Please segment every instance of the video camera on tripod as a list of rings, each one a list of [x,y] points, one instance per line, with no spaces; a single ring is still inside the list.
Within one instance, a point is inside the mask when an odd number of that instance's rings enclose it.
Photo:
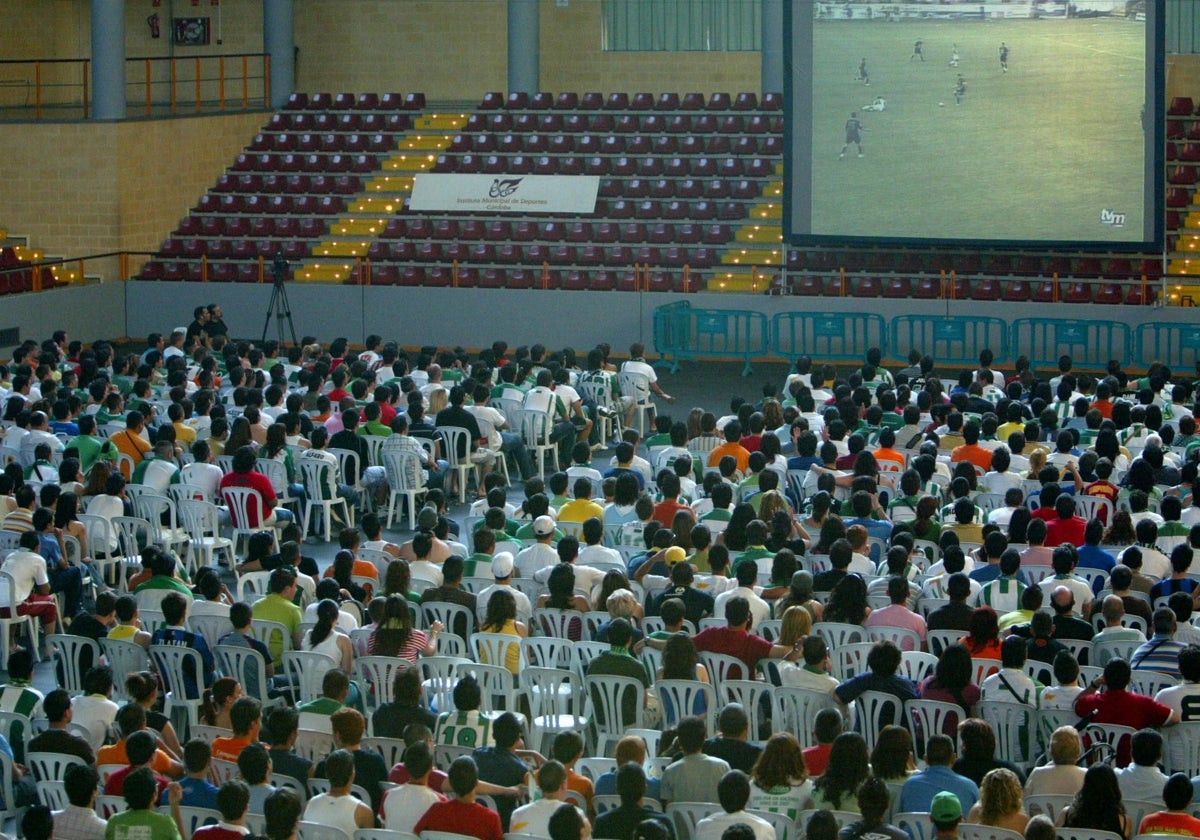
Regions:
[[[289,264],[281,249],[272,260],[271,270],[273,283],[261,340],[265,343],[272,316],[276,321],[278,342],[281,347],[285,345],[284,321],[286,320],[293,346],[297,343],[296,336],[285,284],[288,276]]]

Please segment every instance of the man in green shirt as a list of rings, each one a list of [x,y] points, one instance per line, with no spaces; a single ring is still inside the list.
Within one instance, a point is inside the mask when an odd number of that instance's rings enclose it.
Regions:
[[[302,618],[302,612],[294,602],[297,589],[297,579],[295,569],[288,566],[282,566],[273,570],[268,584],[269,594],[252,605],[252,614],[254,619],[276,622],[284,625],[292,636],[295,644],[299,644],[298,633]],[[275,634],[267,641],[273,663],[278,670],[280,666],[284,643],[283,639]]]
[[[171,810],[171,816],[154,812],[153,807],[157,786],[153,770],[148,767],[141,767],[129,773],[124,782],[123,793],[128,810],[114,814],[109,818],[105,833],[105,840],[178,840],[182,839],[180,805],[183,791],[178,783],[171,783],[168,788],[168,799]]]
[[[115,464],[118,456],[117,448],[112,442],[95,436],[96,426],[96,418],[91,415],[81,415],[78,420],[80,434],[68,441],[65,448],[74,448],[78,453],[81,471],[86,474],[97,460],[105,460]]]
[[[301,724],[305,723],[303,715],[307,714],[329,716],[345,706],[350,689],[349,679],[345,672],[339,669],[332,669],[324,675],[322,683],[322,696],[302,704],[296,708],[301,715]],[[314,728],[301,726],[301,728]]]

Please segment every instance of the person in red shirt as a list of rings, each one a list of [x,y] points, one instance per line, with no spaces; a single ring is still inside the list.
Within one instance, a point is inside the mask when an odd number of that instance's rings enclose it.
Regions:
[[[820,776],[824,774],[828,761],[833,742],[843,731],[843,719],[841,713],[836,709],[831,707],[820,710],[815,717],[813,734],[817,741],[816,745],[803,750],[801,755],[810,776]]]
[[[679,510],[691,510],[687,505],[680,503],[678,497],[681,490],[679,477],[675,473],[664,470],[659,477],[658,485],[664,500],[655,505],[652,518],[666,528],[672,527],[674,516]]]
[[[434,803],[414,826],[413,833],[419,835],[424,831],[443,831],[475,837],[479,840],[504,840],[499,814],[475,801],[478,782],[478,773],[474,759],[469,756],[460,756],[451,763],[448,776],[455,798],[446,802]]]
[[[1114,468],[1111,460],[1107,458],[1100,458],[1097,462],[1094,471],[1098,480],[1087,485],[1083,492],[1089,496],[1095,496],[1106,499],[1115,507],[1120,488],[1108,480],[1112,474]],[[1098,516],[1104,524],[1108,526],[1108,510],[1102,510],[1098,512]]]
[[[1109,661],[1105,666],[1103,676],[1091,682],[1077,698],[1074,705],[1074,712],[1082,718],[1090,716],[1094,724],[1114,724],[1139,729],[1177,724],[1180,720],[1180,714],[1147,696],[1126,691],[1131,675],[1130,665],[1124,660],[1117,658]],[[1120,739],[1117,748],[1117,767],[1127,767],[1131,760],[1131,738]],[[1103,687],[1103,693],[1098,692]]]
[[[1049,547],[1053,547],[1066,543],[1079,547],[1084,544],[1084,534],[1087,522],[1082,518],[1075,515],[1076,506],[1073,497],[1067,494],[1060,494],[1055,502],[1055,510],[1057,518],[1047,521],[1047,536],[1044,544]]]
[[[1185,836],[1200,837],[1200,820],[1188,813],[1193,797],[1194,792],[1192,783],[1185,773],[1174,773],[1166,782],[1163,789],[1163,799],[1167,810],[1148,814],[1142,820],[1137,834],[1171,834]]]
[[[1102,381],[1096,385],[1095,394],[1095,399],[1092,404],[1092,408],[1100,412],[1101,416],[1105,419],[1112,419],[1113,404],[1111,400],[1112,392],[1111,388],[1106,381]]]
[[[208,825],[197,829],[192,836],[192,840],[241,840],[245,835],[245,819],[249,806],[249,788],[246,782],[240,779],[229,779],[222,784],[216,795],[216,802],[221,815],[221,821],[215,825]]]
[[[285,509],[277,509],[277,497],[270,481],[264,474],[256,470],[256,452],[251,446],[243,446],[233,453],[232,471],[224,476],[219,484],[222,494],[228,488],[247,488],[255,490],[262,499],[261,509],[252,502],[248,505],[247,522],[234,522],[238,526],[251,528],[270,527],[279,522],[290,522],[293,518],[291,512]]]
[[[741,661],[745,667],[745,674],[737,678],[727,673],[723,678],[757,679],[756,667],[760,659],[785,659],[791,663],[800,658],[802,651],[799,641],[791,647],[773,644],[760,636],[751,633],[752,617],[747,599],[736,595],[727,602],[725,611],[727,627],[710,627],[693,638],[695,649],[700,652],[710,652],[731,656]]]
[[[124,794],[124,783],[129,774],[142,767],[148,767],[153,770],[157,753],[157,743],[154,736],[148,730],[142,729],[130,734],[126,740],[126,752],[130,765],[111,773],[105,782],[103,790],[105,795],[120,796]],[[155,771],[154,776],[157,787],[154,801],[158,801],[171,782],[165,777]]]

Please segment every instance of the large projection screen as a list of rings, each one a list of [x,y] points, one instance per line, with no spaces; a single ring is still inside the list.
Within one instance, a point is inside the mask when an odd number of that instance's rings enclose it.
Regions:
[[[1161,251],[1163,175],[1162,130],[1163,99],[1162,0],[1116,0],[852,3],[800,1],[786,4],[788,149],[784,229],[790,242],[804,245],[955,244],[1141,251]]]

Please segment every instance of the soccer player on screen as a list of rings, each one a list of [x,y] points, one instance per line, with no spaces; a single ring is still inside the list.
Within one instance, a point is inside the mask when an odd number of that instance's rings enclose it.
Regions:
[[[954,90],[955,104],[959,105],[964,97],[967,89],[966,83],[964,78],[960,73],[957,78],[956,85]]]
[[[838,158],[840,160],[844,159],[845,153],[851,144],[856,145],[859,159],[864,157],[861,133],[865,129],[858,117],[856,112],[852,112],[849,119],[845,122],[845,141]]]
[[[959,66],[960,56],[956,43],[952,47],[952,52],[950,60],[948,64],[949,67],[955,67]]]
[[[999,48],[999,56],[1000,66],[1003,73],[1007,73],[1008,69],[1008,63],[1009,49],[1004,41],[1002,42]]]
[[[922,63],[924,62],[923,51],[923,40],[917,40],[914,44],[913,53],[910,57],[910,62],[915,59],[919,58]]]
[[[867,61],[865,57],[863,57],[860,63],[855,81],[862,81],[865,86],[870,86],[869,73],[867,67]]]
[[[877,96],[872,103],[867,105],[862,106],[861,110],[865,112],[881,112],[886,110],[886,99]]]

